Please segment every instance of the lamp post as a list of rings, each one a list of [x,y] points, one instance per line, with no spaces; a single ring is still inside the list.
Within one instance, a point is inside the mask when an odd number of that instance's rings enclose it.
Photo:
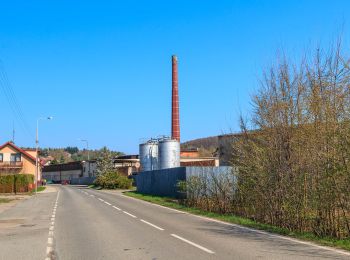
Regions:
[[[87,139],[79,139],[80,141],[85,143],[86,144],[86,148],[88,153],[88,161],[87,159],[89,167],[88,169],[88,173],[89,177],[91,177],[90,174],[90,156],[89,147],[89,143]]]
[[[38,153],[39,147],[39,121],[42,120],[51,120],[54,118],[51,116],[47,117],[41,117],[37,119],[36,134],[36,161],[35,178],[35,194],[37,194],[37,190],[38,174],[38,165],[39,157]]]

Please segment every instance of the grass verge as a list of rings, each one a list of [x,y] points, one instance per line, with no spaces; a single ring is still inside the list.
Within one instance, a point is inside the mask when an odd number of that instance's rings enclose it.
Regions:
[[[45,186],[41,186],[37,188],[37,192],[41,192],[45,190],[47,188]]]
[[[13,199],[4,198],[0,198],[0,204],[5,203],[7,203],[13,200]]]
[[[221,214],[205,211],[197,208],[189,207],[180,204],[177,200],[173,198],[157,196],[142,194],[135,191],[124,192],[124,195],[146,201],[156,204],[175,209],[180,210],[185,212],[210,218],[247,227],[252,228],[290,237],[295,238],[306,241],[310,241],[322,245],[334,247],[350,251],[350,238],[344,239],[338,239],[327,237],[319,237],[311,233],[305,232],[292,232],[287,229],[279,227],[261,223],[255,221],[250,219],[237,216],[230,214]]]
[[[102,188],[102,187],[94,185],[94,184],[90,185],[87,187],[91,189],[101,190]]]
[[[47,188],[44,186],[40,186],[38,187],[37,188],[37,192],[41,192],[45,190]],[[35,189],[34,189],[30,191],[30,194],[34,194],[35,193]]]

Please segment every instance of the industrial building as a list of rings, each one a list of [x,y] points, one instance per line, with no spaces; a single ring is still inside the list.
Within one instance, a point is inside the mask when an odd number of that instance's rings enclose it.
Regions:
[[[176,56],[172,56],[172,95],[171,118],[171,137],[164,136],[160,138],[153,138],[139,144],[139,155],[133,155],[121,156],[113,159],[115,169],[121,174],[125,176],[137,175],[142,172],[146,172],[181,167],[219,167],[219,159],[215,157],[200,157],[197,149],[180,149],[180,120],[178,84],[178,61]],[[45,166],[43,170],[43,178],[54,182],[69,181],[73,183],[87,184],[92,182],[96,176],[96,160],[73,162],[71,163]]]
[[[93,181],[96,176],[96,160],[92,160],[88,161],[81,161],[50,165],[45,165],[43,168],[42,177],[48,181],[52,181],[58,183],[65,181],[73,182],[78,180],[90,183]],[[139,155],[126,155],[124,156],[120,156],[114,159],[114,166],[117,171],[121,174],[125,176],[129,176],[134,175],[141,171]],[[192,150],[185,153],[187,156],[181,157],[180,160],[180,166],[219,166],[219,159],[211,157],[196,157],[196,152]],[[194,157],[188,156],[188,155],[192,155]]]
[[[172,56],[172,89],[171,122],[171,137],[152,138],[147,141],[143,142],[139,145],[139,155],[141,171],[135,177],[137,190],[144,193],[169,196],[178,196],[177,185],[179,181],[184,181],[195,176],[204,176],[226,174],[230,174],[232,167],[219,167],[219,163],[218,158],[212,157],[202,158],[199,156],[198,149],[185,150],[181,151],[180,144],[180,132],[178,80],[178,60],[176,56]]]
[[[88,184],[92,183],[96,176],[96,167],[97,165],[96,160],[91,160],[87,161],[82,161],[72,162],[61,164],[50,165],[44,166],[42,175],[45,180],[60,183],[63,181],[67,181],[73,183]],[[125,176],[130,176],[134,172],[138,172],[140,165],[139,160],[137,155],[132,155],[128,156],[121,156],[113,159],[114,168],[121,174]]]

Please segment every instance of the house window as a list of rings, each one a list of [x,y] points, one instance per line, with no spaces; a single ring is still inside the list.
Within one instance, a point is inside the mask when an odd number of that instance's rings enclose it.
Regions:
[[[0,153],[0,162],[3,162],[3,155],[4,154]]]
[[[21,162],[21,154],[19,153],[15,153],[17,154],[11,154],[10,161],[13,162]]]

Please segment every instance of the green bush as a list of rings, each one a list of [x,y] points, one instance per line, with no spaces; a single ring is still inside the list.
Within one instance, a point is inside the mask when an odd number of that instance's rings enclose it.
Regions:
[[[2,175],[4,176],[0,176],[0,193],[12,193],[14,190],[14,175]]]
[[[14,175],[2,175],[4,176],[0,176],[0,185],[10,185],[11,183],[11,186],[14,182]]]
[[[15,177],[15,181],[16,185],[24,186],[28,186],[30,184],[34,183],[34,176],[31,174],[20,174],[18,175],[14,175]]]
[[[18,174],[20,175],[15,175],[14,182],[15,180],[15,188],[16,192],[28,192],[30,191],[29,184],[33,184],[34,182],[34,176],[31,174]]]
[[[6,175],[0,176],[0,193],[4,193],[23,192],[28,192],[29,190],[29,184],[33,184],[34,182],[34,176],[31,174],[16,174],[14,175]]]
[[[104,174],[99,175],[94,182],[95,185],[107,189],[130,189],[132,186],[132,180],[127,178],[126,176],[122,176],[122,175],[115,171],[111,171]]]

